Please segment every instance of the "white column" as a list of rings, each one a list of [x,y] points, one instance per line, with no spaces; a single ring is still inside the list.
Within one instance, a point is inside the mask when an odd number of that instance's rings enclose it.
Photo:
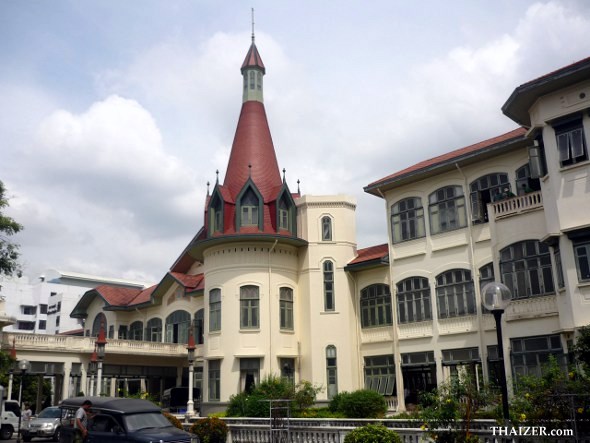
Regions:
[[[188,383],[188,391],[187,414],[189,416],[194,416],[194,402],[193,395],[194,373],[194,362],[189,362]]]
[[[100,396],[102,392],[102,359],[99,359],[99,360],[97,364],[97,377],[96,392],[96,396]]]
[[[7,395],[7,399],[10,400],[12,399],[13,380],[13,373],[12,370],[9,374],[9,378]]]
[[[62,400],[66,399],[72,396],[69,392],[70,385],[71,363],[64,363],[63,366],[64,370],[63,374],[62,387]]]

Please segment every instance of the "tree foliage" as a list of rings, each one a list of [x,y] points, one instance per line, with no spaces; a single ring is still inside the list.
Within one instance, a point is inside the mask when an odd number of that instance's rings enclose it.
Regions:
[[[343,392],[336,395],[330,402],[329,409],[333,412],[340,413],[349,418],[380,418],[384,416],[387,411],[387,405],[383,396],[375,391],[363,389],[351,392]]]
[[[8,200],[6,196],[6,190],[2,181],[0,181],[0,275],[8,275],[6,276],[16,275],[20,276],[22,271],[18,262],[19,254],[18,250],[19,246],[8,239],[24,228],[12,218],[5,215],[2,210],[8,206]]]
[[[344,443],[363,443],[367,442],[376,443],[401,443],[401,439],[398,434],[393,431],[388,429],[381,424],[370,424],[355,429],[348,434],[345,438]]]
[[[579,328],[579,335],[576,340],[574,347],[574,351],[579,362],[583,363],[586,372],[590,372],[590,325]]]

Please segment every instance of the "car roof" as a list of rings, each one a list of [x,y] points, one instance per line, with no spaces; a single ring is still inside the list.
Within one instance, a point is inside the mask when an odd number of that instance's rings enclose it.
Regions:
[[[76,397],[65,399],[60,403],[60,407],[81,407],[84,401],[88,400],[92,402],[91,408],[114,412],[124,413],[135,412],[133,413],[152,412],[158,412],[162,411],[159,407],[149,401],[140,399],[113,397],[104,397]]]

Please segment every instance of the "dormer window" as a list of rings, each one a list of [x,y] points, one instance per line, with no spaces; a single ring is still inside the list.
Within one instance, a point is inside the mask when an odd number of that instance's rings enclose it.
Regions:
[[[279,210],[278,208],[279,215],[278,213],[279,227],[281,229],[288,230],[289,228],[289,210],[287,204],[283,198],[279,202]]]
[[[209,209],[209,230],[210,234],[212,234],[223,231],[223,203],[218,193],[214,193]]]
[[[241,201],[241,226],[254,226],[258,225],[259,221],[259,200],[257,196],[251,188],[246,191]]]

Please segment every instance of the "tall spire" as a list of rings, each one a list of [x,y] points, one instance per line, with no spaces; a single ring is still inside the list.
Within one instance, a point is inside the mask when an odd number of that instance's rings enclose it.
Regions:
[[[262,98],[262,77],[266,71],[254,42],[254,31],[252,35],[253,39],[241,69],[244,80],[244,87],[243,102],[224,181],[224,186],[228,188],[235,198],[249,178],[253,181],[263,196],[265,201],[276,197],[273,193],[278,191],[282,184],[280,172]],[[252,18],[252,28],[255,22]]]
[[[259,54],[255,44],[254,19],[254,10],[252,7],[252,40],[251,45],[242,65],[241,70],[243,77],[243,102],[252,101],[256,101],[263,102],[263,77],[265,73],[265,67]]]

